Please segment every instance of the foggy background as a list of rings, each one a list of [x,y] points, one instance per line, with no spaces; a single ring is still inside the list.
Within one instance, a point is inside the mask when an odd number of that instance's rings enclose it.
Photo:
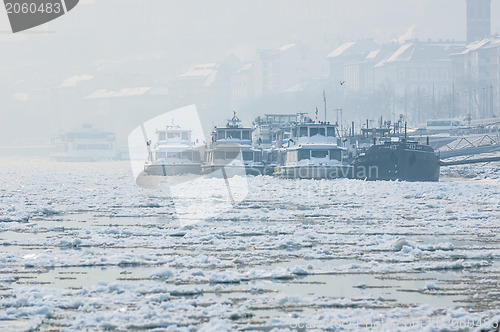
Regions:
[[[307,112],[312,116],[317,106],[323,114],[323,89],[328,97],[328,120],[335,121],[335,109],[343,107],[343,122],[361,121],[370,115],[374,120],[380,115],[391,116],[390,110],[364,108],[340,97],[333,86],[327,56],[343,43],[358,40],[372,40],[382,45],[389,45],[411,39],[465,42],[466,30],[465,0],[171,0],[82,0],[76,8],[62,17],[37,28],[16,34],[11,33],[6,13],[2,6],[0,16],[0,146],[27,145],[49,145],[52,136],[61,131],[90,124],[97,128],[116,132],[121,143],[130,131],[144,121],[178,107],[196,104],[206,133],[215,125],[223,125],[236,109],[240,118],[249,125],[256,116],[266,113],[284,113]],[[287,68],[298,66],[300,80],[292,83],[286,73],[269,93],[257,87],[239,90],[238,84],[249,84],[245,72],[262,64],[267,56],[287,51],[287,45],[295,45],[298,64],[289,63]],[[500,0],[492,0],[492,33],[498,33],[500,25]]]

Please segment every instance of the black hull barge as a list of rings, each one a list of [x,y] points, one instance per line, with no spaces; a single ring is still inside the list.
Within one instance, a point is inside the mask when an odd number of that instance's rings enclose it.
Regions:
[[[432,147],[403,139],[396,141],[389,141],[379,144],[371,146],[365,153],[357,157],[353,163],[353,178],[371,180],[389,180],[412,181],[439,181],[440,165],[440,159],[435,153]]]

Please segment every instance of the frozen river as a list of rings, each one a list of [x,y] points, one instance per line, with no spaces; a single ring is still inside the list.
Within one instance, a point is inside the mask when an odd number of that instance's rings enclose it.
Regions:
[[[83,330],[227,331],[238,330],[258,331],[387,330],[472,330],[480,326],[495,327],[500,320],[500,164],[454,167],[437,183],[371,182],[344,179],[328,181],[287,180],[264,177],[247,178],[242,198],[224,205],[224,194],[217,191],[217,179],[205,179],[201,185],[182,188],[186,193],[203,191],[205,195],[172,197],[167,191],[142,189],[135,185],[128,162],[81,163],[58,163],[40,159],[2,159],[0,168],[0,329],[16,331],[33,329],[70,331]],[[225,207],[220,214],[209,214],[211,207],[218,204]],[[207,221],[192,219],[201,214],[210,215]]]

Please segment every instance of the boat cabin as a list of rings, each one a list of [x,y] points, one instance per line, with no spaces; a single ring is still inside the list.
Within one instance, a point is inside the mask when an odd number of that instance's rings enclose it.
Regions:
[[[339,148],[335,149],[326,149],[318,148],[320,149],[304,148],[299,148],[297,149],[292,149],[287,151],[287,163],[295,163],[300,162],[304,160],[317,161],[333,161],[331,160],[342,161],[343,159],[343,150]]]
[[[157,144],[169,144],[173,143],[178,144],[184,144],[191,145],[191,130],[184,130],[177,126],[173,127],[168,126],[166,129],[157,130],[157,134],[158,140]]]

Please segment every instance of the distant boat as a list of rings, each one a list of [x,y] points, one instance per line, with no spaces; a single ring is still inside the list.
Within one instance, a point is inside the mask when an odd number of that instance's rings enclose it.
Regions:
[[[346,149],[338,145],[337,126],[329,123],[315,122],[302,122],[294,125],[291,130],[291,138],[288,145],[284,150],[286,154],[286,160],[283,165],[279,166],[275,175],[287,178],[312,179],[324,179],[345,178],[351,175],[353,167],[348,164],[344,159]]]
[[[96,129],[89,125],[83,125],[81,128],[64,132],[55,136],[52,141],[53,151],[50,158],[59,161],[96,161],[116,159],[118,155],[116,147],[116,138],[114,132],[108,132]]]
[[[181,129],[179,126],[173,125],[157,131],[157,140],[153,148],[149,148],[149,160],[146,162],[144,170],[147,175],[168,176],[186,174],[201,174],[201,157],[200,150],[195,148],[191,140],[192,130]],[[150,141],[147,146],[150,147]]]
[[[402,138],[393,137],[388,140],[381,143],[373,145],[364,153],[355,158],[353,162],[354,169],[353,178],[372,180],[390,180],[413,181],[439,181],[440,163],[439,157],[434,152],[432,147]]]
[[[202,173],[207,174],[214,174],[219,170],[225,172],[230,170],[230,174],[253,175],[261,175],[266,173],[266,167],[262,160],[262,150],[252,146],[252,128],[242,126],[240,121],[235,112],[233,117],[228,122],[225,127],[219,128],[216,127],[212,133],[212,141],[205,154],[205,160],[202,166]]]

